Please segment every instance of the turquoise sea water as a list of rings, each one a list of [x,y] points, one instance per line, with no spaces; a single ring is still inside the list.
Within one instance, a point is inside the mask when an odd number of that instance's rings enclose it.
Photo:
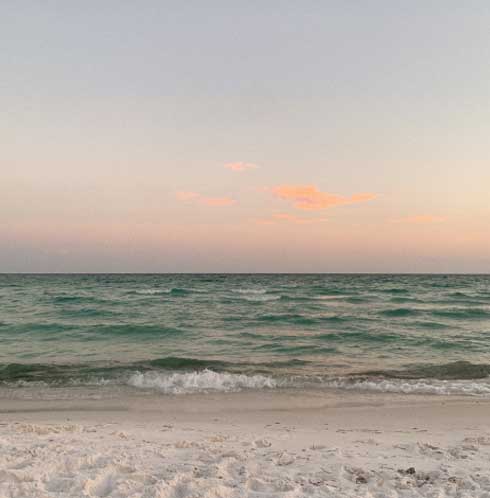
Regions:
[[[85,386],[99,387],[106,392],[120,388],[166,394],[264,389],[297,389],[301,387],[410,393],[490,395],[490,276],[473,275],[98,275],[0,275],[0,387],[5,390],[54,389]]]

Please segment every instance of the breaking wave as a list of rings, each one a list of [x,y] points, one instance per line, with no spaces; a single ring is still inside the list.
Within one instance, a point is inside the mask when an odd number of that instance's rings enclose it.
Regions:
[[[278,382],[270,377],[261,375],[253,375],[235,374],[223,372],[217,372],[207,369],[202,371],[165,373],[153,371],[143,372],[136,372],[128,379],[128,385],[138,388],[149,389],[154,389],[166,394],[181,394],[216,391],[217,392],[233,392],[240,391],[244,389],[259,389],[274,388],[278,386]]]
[[[413,394],[450,395],[490,396],[490,381],[447,380],[425,379],[409,380],[377,378],[379,379],[370,378],[358,379],[340,378],[324,383],[328,387],[345,390],[352,390],[388,393]]]
[[[315,368],[314,364],[298,359],[274,362],[225,362],[220,360],[179,357],[165,357],[129,364],[18,364],[0,364],[0,387],[15,389],[32,388],[66,388],[96,386],[106,387],[121,386],[152,391],[162,394],[174,394],[235,392],[244,390],[295,389],[328,389],[408,394],[490,396],[490,364],[476,364],[464,361],[460,361],[443,364],[423,364],[409,365],[402,369],[360,371],[349,374],[337,375],[322,368]],[[293,349],[299,354],[305,346],[300,344]],[[313,369],[307,375],[306,369]]]
[[[173,289],[141,289],[133,291],[135,294],[146,295],[153,295],[166,294],[170,294],[172,290]]]
[[[232,289],[231,291],[234,293],[242,294],[261,295],[266,293],[267,291],[266,289],[250,288],[245,288],[241,289]]]

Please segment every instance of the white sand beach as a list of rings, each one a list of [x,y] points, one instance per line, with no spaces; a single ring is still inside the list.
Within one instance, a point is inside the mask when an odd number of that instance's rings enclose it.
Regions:
[[[244,392],[231,394],[207,394],[176,396],[138,396],[113,399],[53,400],[0,399],[0,497],[5,498],[66,498],[77,497],[158,498],[307,497],[454,497],[465,498],[490,497],[490,402],[481,399],[434,396],[359,395],[312,392]]]

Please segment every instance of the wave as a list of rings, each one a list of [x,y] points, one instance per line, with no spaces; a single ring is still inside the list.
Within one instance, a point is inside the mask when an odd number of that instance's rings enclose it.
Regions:
[[[490,376],[490,364],[476,364],[466,361],[456,361],[443,364],[421,364],[409,366],[401,370],[372,370],[361,373],[361,375],[372,376],[378,376],[386,378],[411,379],[422,379],[426,378],[439,379],[481,379]]]
[[[278,301],[282,299],[282,296],[277,294],[268,294],[267,291],[249,289],[241,290],[243,289],[235,290],[232,289],[231,291],[234,295],[229,295],[222,298],[220,302],[227,303],[233,303],[246,301],[252,303],[263,303],[267,302]]]
[[[203,392],[236,392],[245,389],[272,389],[278,386],[277,382],[269,376],[237,374],[222,372],[217,372],[206,369],[198,372],[174,373],[164,373],[152,371],[146,372],[135,372],[128,380],[128,385],[133,387],[145,389],[153,389],[166,394],[185,394]]]
[[[184,296],[195,292],[199,292],[195,289],[191,289],[178,287],[173,287],[171,288],[163,288],[143,289],[139,289],[129,292],[129,294],[146,295],[148,296],[159,295]]]
[[[95,341],[107,339],[107,336],[123,337],[133,337],[138,339],[149,338],[158,338],[177,335],[183,335],[186,331],[176,328],[150,324],[123,324],[119,325],[99,325],[90,330],[88,334],[85,336],[85,340],[93,340]]]
[[[151,295],[170,294],[172,290],[173,289],[141,289],[133,291],[129,292],[132,294],[149,295]]]
[[[24,324],[4,324],[9,336],[18,336],[23,335],[32,336],[39,340],[45,341],[59,339],[59,334],[76,334],[82,341],[99,341],[103,342],[112,337],[116,338],[120,337],[133,338],[136,340],[149,339],[153,338],[156,339],[171,336],[185,336],[186,330],[162,325],[129,323],[115,324],[96,323],[79,325],[59,323],[26,323]],[[113,317],[117,314],[107,311],[83,309],[79,311],[71,311],[66,313],[70,316],[77,316],[82,319],[89,318],[98,318],[108,316]]]
[[[201,359],[186,357],[163,357],[149,360],[129,363],[108,363],[104,364],[96,363],[51,364],[45,363],[10,363],[0,364],[0,384],[21,381],[29,382],[38,381],[43,381],[54,385],[71,384],[75,381],[81,383],[95,379],[119,379],[123,381],[128,376],[137,371],[142,373],[151,372],[161,372],[168,373],[213,371],[217,373],[252,374],[307,365],[309,361],[294,358],[287,361],[255,362],[251,363],[226,361],[209,359]]]
[[[419,310],[411,308],[397,308],[393,309],[390,309],[381,311],[380,314],[381,314],[388,317],[401,317],[399,318],[418,315],[420,312]]]
[[[168,395],[202,394],[239,392],[245,390],[266,390],[283,389],[302,390],[307,389],[322,390],[327,389],[381,393],[430,395],[490,396],[490,380],[484,379],[463,380],[417,379],[403,379],[376,377],[356,377],[348,376],[332,378],[310,378],[302,376],[296,376],[277,378],[268,375],[256,374],[251,375],[235,373],[221,372],[206,369],[199,371],[186,372],[138,371],[126,372],[117,378],[91,377],[85,379],[71,378],[63,383],[45,380],[18,380],[2,384],[7,387],[17,389],[27,388],[36,389],[48,389],[54,387],[100,387],[123,386]]]
[[[121,313],[110,310],[104,309],[100,309],[94,308],[84,307],[76,309],[67,308],[63,309],[60,313],[64,316],[76,318],[93,317],[113,317]]]
[[[322,333],[314,337],[317,339],[334,342],[345,343],[353,342],[358,343],[366,342],[369,343],[381,343],[394,342],[403,338],[399,335],[394,333],[373,333],[357,331],[347,331],[342,333],[332,332],[334,333]]]
[[[317,295],[312,297],[312,299],[317,300],[341,300],[347,298],[351,297],[350,296],[345,294],[330,294],[332,295],[327,294],[323,294],[321,295]]]
[[[439,310],[434,310],[430,313],[435,316],[451,319],[461,320],[472,319],[490,319],[490,310],[486,309],[478,308],[453,308],[455,309]]]
[[[169,370],[203,370],[207,369],[220,370],[231,368],[235,365],[241,365],[238,363],[233,363],[219,360],[191,358],[185,357],[164,357],[151,360],[137,364],[131,365],[139,368],[145,365],[150,368],[155,368]]]
[[[125,386],[132,388],[151,390],[163,394],[179,394],[217,392],[234,392],[247,389],[256,390],[283,388],[290,389],[336,389],[408,394],[473,395],[490,396],[490,364],[475,364],[463,361],[440,364],[411,365],[399,370],[374,370],[334,376],[328,372],[319,370],[315,363],[299,360],[253,363],[228,362],[217,360],[202,360],[193,358],[166,357],[129,364],[110,364],[106,365],[82,364],[65,365],[43,364],[0,364],[0,386],[11,388],[90,387]],[[323,353],[335,353],[334,348],[320,348]],[[303,346],[299,344],[293,351],[301,353]]]
[[[316,321],[314,318],[305,316],[300,314],[282,313],[284,314],[264,314],[256,318],[256,322],[273,323],[278,323],[306,325],[312,325],[316,323]]]
[[[409,290],[404,288],[389,288],[385,289],[380,289],[379,292],[391,294],[408,294],[409,292]]]
[[[87,364],[42,364],[38,363],[32,364],[14,363],[0,364],[0,384],[11,386],[17,384],[34,385],[37,383],[43,383],[54,386],[69,385],[74,383],[83,384],[91,384],[93,379],[116,378],[122,375],[126,370],[122,365],[107,365],[103,366]]]
[[[423,303],[425,302],[421,299],[405,296],[397,296],[389,299],[389,302],[397,304],[412,303]]]
[[[466,293],[459,291],[447,294],[447,297],[455,301],[470,302],[477,302],[480,300],[487,301],[489,296],[484,293]]]
[[[13,336],[15,337],[21,335],[39,334],[39,336],[46,340],[58,337],[58,334],[63,333],[70,332],[77,329],[76,325],[56,322],[52,323],[28,322],[26,323],[13,324],[4,323],[4,327],[7,328],[7,332],[9,336]]]
[[[89,303],[94,303],[99,304],[107,301],[106,300],[96,296],[84,295],[57,295],[52,298],[53,302],[57,304],[66,304]]]
[[[451,328],[448,324],[432,321],[418,321],[411,324],[414,326],[419,328],[440,329],[446,329]]]
[[[191,294],[196,291],[191,289],[175,287],[171,289],[170,294],[172,296],[185,296]]]
[[[288,302],[311,302],[313,298],[311,296],[301,295],[285,294],[281,294],[280,299],[281,301]]]
[[[310,389],[369,392],[378,393],[388,393],[409,395],[418,394],[422,395],[471,396],[490,397],[490,380],[486,379],[461,380],[421,379],[403,379],[376,377],[357,377],[349,376],[330,378],[295,376],[276,378],[268,375],[256,374],[251,375],[235,373],[221,372],[206,369],[201,371],[183,372],[140,371],[124,372],[118,377],[111,378],[96,376],[85,378],[70,378],[63,382],[56,380],[12,380],[8,382],[0,382],[5,387],[12,389],[24,389],[77,388],[81,387],[102,388],[121,386],[149,391],[165,395],[173,395],[221,393],[239,392],[245,390],[263,390],[286,389],[298,390]]]
[[[324,295],[331,296],[335,295],[340,296],[344,296],[350,293],[343,289],[329,288],[321,286],[312,286],[308,289],[317,295]]]
[[[289,325],[312,326],[333,323],[343,323],[351,320],[351,317],[336,314],[315,316],[306,316],[302,314],[286,313],[278,314],[264,314],[256,318],[254,322],[261,323],[280,324]]]
[[[339,302],[344,302],[356,304],[368,302],[369,300],[365,298],[355,297],[345,294],[338,294],[328,295],[324,294],[314,295],[309,296],[304,294],[302,295],[282,294],[280,297],[281,301],[300,302],[305,302],[310,303],[316,305],[318,301],[332,301],[336,303]]]
[[[280,300],[282,298],[279,296],[257,295],[254,295],[256,296],[245,296],[241,299],[243,299],[250,302],[260,303],[276,301]]]
[[[351,297],[345,298],[345,302],[349,303],[350,304],[359,304],[368,303],[372,301],[372,298],[368,297],[364,297],[355,296]]]
[[[429,380],[425,379],[415,380],[387,379],[380,378],[378,379],[356,379],[341,378],[325,382],[324,386],[344,390],[354,390],[387,393],[414,394],[451,395],[490,396],[490,382],[481,382],[458,380],[451,381],[445,380]]]
[[[234,293],[242,294],[246,294],[261,295],[267,293],[267,289],[248,288],[245,288],[241,289],[232,289],[231,291]]]

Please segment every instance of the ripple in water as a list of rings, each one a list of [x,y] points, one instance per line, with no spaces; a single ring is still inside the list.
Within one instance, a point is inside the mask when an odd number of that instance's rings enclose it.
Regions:
[[[36,385],[59,386],[94,384],[125,386],[132,389],[153,390],[162,394],[228,390],[289,388],[355,389],[384,392],[487,395],[490,359],[490,276],[421,275],[23,275],[0,275],[0,384],[10,389]]]

